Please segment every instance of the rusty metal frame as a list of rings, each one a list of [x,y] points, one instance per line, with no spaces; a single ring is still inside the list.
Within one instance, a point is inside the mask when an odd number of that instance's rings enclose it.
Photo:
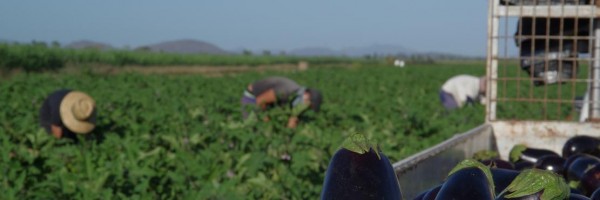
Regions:
[[[499,4],[501,0],[489,0],[488,15],[487,63],[486,70],[487,85],[486,112],[486,122],[491,123],[501,121],[519,120],[524,121],[564,121],[565,116],[549,116],[548,110],[553,109],[559,115],[575,103],[576,92],[577,88],[584,88],[587,82],[585,105],[578,117],[573,115],[579,115],[573,111],[569,111],[569,116],[576,121],[596,122],[600,117],[600,40],[595,38],[600,38],[600,25],[597,21],[600,13],[595,5],[600,5],[600,0],[591,0],[590,5],[514,5],[508,6]],[[577,63],[588,66],[588,78],[577,78],[576,73],[571,77],[562,79],[565,83],[552,88],[547,85],[534,87],[532,81],[537,80],[543,81],[545,80],[530,77],[520,70],[516,71],[516,76],[508,76],[506,71],[509,67],[502,64],[527,59],[532,62],[539,57],[534,57],[534,53],[528,57],[510,57],[508,51],[510,45],[508,41],[512,39],[520,39],[525,36],[531,38],[531,52],[534,52],[535,42],[545,41],[545,51],[549,53],[550,39],[559,40],[559,53],[566,49],[563,45],[565,40],[571,40],[573,44],[571,51],[577,53],[578,45],[581,40],[588,42],[588,58],[579,56],[564,58],[557,56],[558,70],[562,71],[564,62],[572,61],[574,70],[581,70]],[[532,17],[532,27],[535,27],[536,19],[541,18],[549,19],[551,17],[560,20],[560,33],[556,35],[550,35],[550,20],[539,19],[546,22],[545,35],[524,35],[520,32],[513,37],[508,31],[508,27],[517,25],[508,23],[511,18],[517,19],[520,17]],[[499,117],[498,104],[509,102],[528,103],[542,105],[542,119],[515,119]],[[586,36],[578,35],[580,24],[580,19],[589,20],[588,29],[590,34]],[[573,19],[574,34],[570,35],[564,33],[567,18]],[[507,87],[508,83],[516,84],[516,93],[511,96],[507,95]],[[548,71],[548,57],[544,57],[545,71]],[[528,82],[532,84],[527,87],[520,86]],[[587,120],[584,115],[592,116]],[[562,98],[569,94],[569,99]],[[530,67],[531,73],[535,67]],[[518,24],[523,27],[523,22]],[[572,104],[567,107],[563,105]],[[504,51],[500,52],[501,47]]]
[[[519,68],[515,77],[499,77],[499,68],[500,61],[513,59],[500,56],[499,47],[501,40],[507,40],[514,37],[506,37],[499,34],[500,19],[523,13],[535,16],[558,17],[583,13],[590,15],[594,18],[598,17],[595,6],[569,7],[539,6],[500,6],[500,0],[489,0],[488,31],[488,44],[486,75],[487,80],[486,117],[486,123],[448,139],[436,145],[393,164],[394,169],[405,198],[412,199],[420,193],[439,184],[455,164],[481,150],[491,150],[498,151],[501,158],[507,159],[511,148],[516,144],[523,144],[530,147],[547,149],[560,153],[565,142],[572,136],[581,135],[600,136],[600,123],[569,121],[549,120],[545,118],[541,120],[522,119],[514,120],[496,117],[501,110],[497,110],[498,102],[553,103],[572,103],[574,99],[556,99],[548,98],[549,87],[537,88],[543,90],[543,98],[537,98],[532,95],[532,88],[520,88],[517,84],[516,91],[528,93],[511,97],[497,93],[499,88],[507,91],[507,82],[512,81],[518,83],[531,82],[531,77],[523,78]],[[590,97],[586,104],[590,109],[583,109],[597,117],[600,113],[600,80],[600,41],[594,38],[600,38],[600,31],[592,31],[595,35],[584,38],[595,43],[588,45],[591,59],[579,59],[588,62],[589,77],[583,80],[572,77],[568,78],[568,84],[556,88],[560,90],[571,91],[570,97],[576,96],[574,88],[578,84],[586,85],[587,92]],[[578,40],[582,38],[562,36],[562,31],[560,36],[556,38],[547,34],[545,38]],[[599,30],[600,26],[594,20],[590,20],[594,25],[595,30]],[[508,55],[506,42],[504,55]],[[506,27],[504,35],[509,35]],[[505,26],[510,23],[505,19]],[[592,0],[593,4],[600,0]],[[564,27],[563,19],[561,29]],[[521,59],[519,54],[516,59]],[[507,71],[507,66],[502,69]]]

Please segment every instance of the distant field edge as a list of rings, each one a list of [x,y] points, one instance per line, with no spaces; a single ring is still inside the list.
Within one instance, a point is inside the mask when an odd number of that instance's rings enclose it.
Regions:
[[[299,72],[307,70],[310,68],[339,67],[339,68],[356,67],[358,66],[350,64],[312,65],[303,62],[295,64],[253,65],[223,66],[193,65],[189,66],[184,65],[162,66],[138,66],[132,65],[120,66],[116,66],[97,64],[75,65],[68,65],[61,69],[52,71],[34,72],[33,73],[73,74],[88,73],[112,75],[126,73],[152,74],[181,75],[196,74],[210,76],[220,76],[224,75],[251,72],[280,71],[297,71]],[[26,73],[25,71],[18,69],[9,70],[0,70],[0,77],[5,78],[9,78],[16,75]]]

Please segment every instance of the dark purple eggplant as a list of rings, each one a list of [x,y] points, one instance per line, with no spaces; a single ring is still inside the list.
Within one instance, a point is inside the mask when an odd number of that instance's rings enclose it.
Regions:
[[[592,194],[590,197],[591,200],[600,200],[600,188],[598,189],[596,189]]]
[[[443,185],[439,185],[431,189],[423,196],[423,200],[435,200],[442,186]]]
[[[583,195],[579,194],[571,193],[568,198],[568,200],[589,200],[591,199]]]
[[[356,134],[345,141],[343,147],[336,152],[331,160],[327,169],[321,194],[321,199],[388,199],[401,200],[402,196],[398,180],[391,164],[387,157],[377,148],[373,148],[362,134]]]
[[[568,180],[568,176],[567,178],[568,173],[567,171],[570,166],[574,161],[580,157],[585,156],[585,157],[589,157],[593,158],[593,156],[586,154],[579,153],[570,156],[566,159],[564,164],[563,167],[564,171],[563,173],[566,180]]]
[[[502,191],[518,176],[520,172],[515,170],[499,168],[491,168],[492,177],[494,182],[495,188],[495,194],[497,195]]]
[[[578,194],[583,195],[583,194],[579,189],[575,188],[570,187],[572,188],[570,188],[570,193],[574,194]]]
[[[569,187],[561,176],[550,171],[538,169],[527,169],[519,173],[519,175],[502,191],[501,191],[496,200],[531,200],[554,199],[566,199],[570,194],[570,189]]]
[[[590,136],[582,135],[574,136],[567,140],[563,147],[562,152],[563,158],[567,158],[572,155],[579,153],[584,153],[592,155],[600,158],[600,138]]]
[[[472,159],[478,160],[479,161],[485,165],[490,167],[491,168],[499,168],[510,169],[514,169],[514,165],[511,162],[504,160],[501,159],[497,151],[487,150],[482,150],[473,154]]]
[[[422,192],[417,195],[417,196],[412,199],[414,200],[423,200],[423,198],[427,193],[429,190]]]
[[[547,155],[539,158],[537,162],[535,163],[534,168],[546,170],[551,171],[562,176],[563,176],[565,159],[557,155]]]
[[[579,189],[583,194],[588,196],[600,187],[600,159],[592,156],[586,156],[584,155],[574,160],[567,170],[567,179],[571,187]]]
[[[506,194],[501,194],[494,200],[541,200],[542,196],[541,198],[542,193],[534,193],[534,194],[518,197],[510,198],[508,198],[504,195]]]
[[[418,195],[412,200],[433,200],[436,198],[437,194],[439,191],[442,185],[438,185],[438,186],[431,188],[423,192]]]
[[[600,162],[592,167],[590,165],[590,167],[585,173],[581,180],[580,180],[582,191],[585,195],[591,196],[592,193],[596,190],[600,188]]]
[[[514,164],[508,161],[503,160],[498,158],[493,158],[495,159],[490,159],[479,161],[481,162],[485,165],[490,167],[491,168],[512,169],[511,170],[515,169]]]
[[[579,156],[572,160],[570,164],[568,164],[568,168],[566,170],[566,175],[567,181],[577,181],[581,179],[590,166],[597,165],[595,164],[600,163],[600,159],[586,154],[580,154]]]
[[[554,155],[559,156],[558,154],[550,150],[544,149],[540,149],[528,147],[522,144],[514,145],[510,152],[510,161],[514,163],[518,162],[519,161],[525,161],[533,163],[536,163],[539,158],[546,155]]]
[[[467,159],[458,164],[449,174],[436,196],[435,200],[466,199],[490,200],[494,199],[494,185],[491,173],[489,168],[478,161],[473,159]]]
[[[522,161],[518,161],[514,163],[515,170],[520,171],[527,169],[535,168],[534,167],[535,164],[528,161],[520,160]]]

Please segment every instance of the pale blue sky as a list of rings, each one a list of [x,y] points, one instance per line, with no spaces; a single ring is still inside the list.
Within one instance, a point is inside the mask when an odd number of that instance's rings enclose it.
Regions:
[[[430,51],[481,56],[485,55],[486,44],[487,0],[452,1],[448,0],[378,0],[374,1],[358,0],[306,0],[296,1],[274,0],[176,0],[169,1],[149,0],[140,1],[124,0],[83,1],[79,0],[5,0],[0,3],[0,39],[13,41],[28,42],[33,40],[44,41],[57,41],[63,44],[84,39],[107,43],[116,47],[136,47],[168,40],[185,39],[196,39],[212,43],[226,50],[233,50],[245,48],[253,50],[288,50],[305,47],[327,47],[335,50],[347,47],[367,46],[375,44],[387,44],[398,45],[421,52]]]

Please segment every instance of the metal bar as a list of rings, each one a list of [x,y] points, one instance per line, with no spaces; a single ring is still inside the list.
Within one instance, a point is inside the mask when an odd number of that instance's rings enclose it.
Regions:
[[[561,72],[563,72],[563,57],[558,57],[558,70],[557,79],[558,83],[557,94],[558,97],[562,97],[562,85],[561,83],[563,82]],[[564,36],[565,34],[565,22],[564,18],[560,18],[560,31],[559,36]],[[564,40],[560,38],[559,43],[559,52],[563,52],[564,50]],[[561,109],[561,103],[558,103],[557,106],[556,111],[557,115],[560,115],[555,119],[561,119],[560,113]],[[578,49],[576,47],[577,43],[575,43],[575,45],[574,49]],[[575,25],[577,28],[577,24],[578,20],[575,21],[576,25]],[[560,7],[564,10],[564,5]],[[563,4],[564,2],[564,0],[563,0]]]
[[[520,6],[498,6],[497,12],[494,15],[494,17],[499,16],[507,16],[530,17],[540,16],[549,17],[575,17],[580,15],[583,16],[600,17],[596,11],[596,6],[592,5],[572,5],[556,6],[552,6],[548,9],[541,6],[536,6],[522,5]]]
[[[550,52],[550,40],[549,38],[551,29],[551,19],[549,18],[545,18],[546,25],[545,36],[544,34],[544,39],[545,45],[544,43],[545,48],[544,50],[545,54],[549,54]],[[548,89],[548,85],[544,83],[543,87],[544,91],[543,95],[542,110],[543,120],[548,120],[547,106]],[[550,71],[549,69],[550,61],[552,60],[546,59],[544,59],[544,72],[547,73]],[[551,6],[547,6],[548,10],[548,13],[552,14],[550,7]],[[544,75],[547,76],[549,75]]]
[[[600,40],[597,38],[600,38],[600,23],[596,22],[594,24],[594,33],[596,37],[594,44],[595,44],[594,49],[594,55],[595,61],[593,65],[592,88],[591,92],[591,96],[590,102],[594,102],[591,108],[591,118],[596,119],[600,117],[600,102],[596,102],[596,100],[600,99],[600,81],[596,80],[600,77]]]
[[[536,33],[537,15],[533,14],[531,26],[532,32],[530,36],[532,39],[531,38],[531,43],[530,52],[535,52],[536,41]],[[533,98],[533,89],[535,86],[531,80],[529,83],[529,87],[528,96],[529,98]],[[535,56],[531,56],[530,61],[532,63],[530,67],[530,69],[529,67],[530,72],[529,74],[533,75],[535,71],[534,70],[535,66],[533,63],[535,63],[535,59],[533,57]],[[534,12],[536,11],[535,9]]]
[[[512,77],[506,77],[504,78],[496,78],[500,81],[511,81],[528,80],[543,80],[543,78],[530,78]],[[592,82],[592,80],[584,79],[566,79],[568,80],[577,83],[588,83]]]
[[[494,139],[491,126],[487,124],[483,124],[466,132],[458,134],[436,145],[397,162],[393,163],[393,167],[401,187],[402,192],[405,199],[412,199],[417,196],[420,192],[424,191],[437,185],[447,176],[449,171],[457,164],[464,159],[472,157],[473,154],[481,150],[496,150]]]
[[[590,4],[562,5],[558,4],[536,5],[519,5],[509,6],[501,5],[498,0],[489,0],[488,31],[488,64],[487,68],[488,88],[486,111],[486,122],[500,120],[506,116],[498,111],[498,105],[505,109],[511,109],[511,101],[523,103],[536,103],[535,110],[528,110],[524,112],[537,112],[535,119],[543,120],[554,119],[571,119],[576,110],[567,111],[575,105],[575,100],[580,83],[591,83],[600,78],[600,67],[588,67],[591,76],[597,73],[596,77],[588,77],[578,78],[577,73],[582,70],[579,66],[596,65],[599,55],[591,50],[596,50],[596,34],[582,35],[578,32],[591,32],[588,27],[595,27],[596,23],[591,23],[591,19],[600,16],[596,10],[595,1]],[[536,77],[535,73],[545,72],[556,71],[559,84],[549,83],[542,85],[534,85],[535,82],[553,81],[551,77],[540,76]],[[587,47],[590,54],[582,57],[577,54],[582,47],[583,41],[594,41],[594,46],[590,43]],[[512,20],[508,17],[522,21],[518,25],[516,33],[510,35],[508,26]],[[528,70],[515,69],[523,61],[528,61],[530,66]],[[510,45],[510,40],[517,41],[517,50],[521,53],[513,54]],[[593,91],[598,94],[590,97],[600,99],[600,80]],[[600,116],[600,103],[596,103],[594,108]],[[574,70],[569,76],[562,76],[566,70]],[[522,19],[532,20],[524,24]],[[595,104],[597,100],[588,102]],[[500,53],[499,48],[505,48]],[[506,22],[499,23],[502,19]],[[567,1],[561,0],[563,4]],[[517,61],[512,63],[511,59]],[[584,22],[579,20],[589,20]]]
[[[498,59],[492,59],[498,57],[498,40],[497,33],[499,25],[499,20],[494,14],[495,9],[499,4],[499,0],[492,0],[488,8],[488,24],[487,63],[486,77],[487,81],[487,86],[486,95],[488,99],[486,110],[486,121],[492,121],[496,119],[496,102],[490,100],[496,98],[497,94],[497,83],[496,79],[498,76],[497,72],[498,64]]]
[[[547,37],[550,39],[564,39],[562,40],[569,39],[593,39],[596,37],[592,36],[578,36],[560,35],[548,35]],[[500,36],[498,37],[502,39],[507,38],[512,38],[516,36],[514,36]],[[524,39],[524,36],[517,36],[515,37],[518,39]],[[563,33],[566,34],[572,34],[574,33],[568,32]]]
[[[505,41],[509,39],[510,38],[505,36],[509,36],[508,28],[509,21],[508,16],[505,16],[504,21],[504,36],[507,38],[503,38],[499,41],[503,40]],[[508,91],[507,87],[508,85],[506,81],[502,81],[502,92],[498,95],[505,97],[509,94],[505,91]],[[498,66],[503,68],[501,77],[507,77],[508,75],[508,66],[505,61],[502,66]],[[504,42],[504,57],[508,57],[508,42]],[[511,37],[514,38],[514,37],[515,36]],[[495,80],[498,81],[498,80],[499,79]],[[519,90],[519,88],[516,89]]]
[[[525,102],[538,103],[542,103],[545,101],[552,103],[572,103],[576,102],[574,100],[554,99],[545,99],[525,98],[497,98],[499,99],[494,99],[495,101],[504,102]],[[592,103],[600,103],[600,101],[589,101]]]

